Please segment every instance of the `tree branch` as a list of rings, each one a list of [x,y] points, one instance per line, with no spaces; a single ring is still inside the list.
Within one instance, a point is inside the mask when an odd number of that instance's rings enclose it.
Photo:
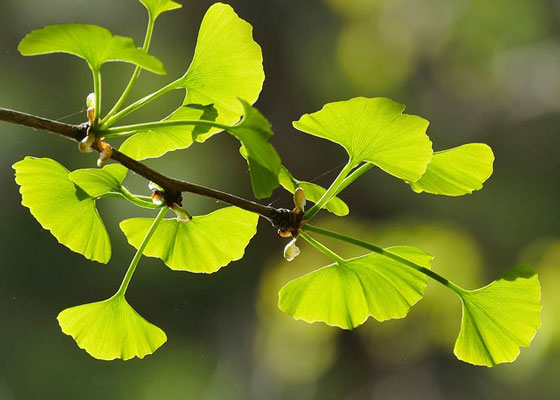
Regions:
[[[270,221],[273,225],[284,229],[295,228],[294,224],[299,222],[292,211],[285,209],[278,209],[270,206],[266,206],[231,194],[192,183],[175,179],[164,175],[135,160],[115,149],[112,149],[112,159],[145,178],[161,186],[164,190],[168,201],[181,203],[181,192],[187,192],[211,198],[260,215]],[[78,143],[87,135],[89,124],[72,125],[0,107],[0,121],[8,122],[47,131]],[[92,146],[95,150],[100,151],[95,142]]]

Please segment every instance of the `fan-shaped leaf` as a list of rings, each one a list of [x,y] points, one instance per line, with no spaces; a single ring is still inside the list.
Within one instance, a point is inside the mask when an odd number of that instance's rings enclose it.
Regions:
[[[329,325],[349,329],[355,328],[365,322],[370,315],[379,321],[404,317],[415,303],[423,297],[426,280],[425,275],[411,268],[376,253],[347,260],[343,263],[332,264],[290,282],[279,291],[279,308],[295,318],[311,322],[322,321]],[[404,246],[387,248],[392,252],[429,269],[432,257],[419,249]]]
[[[209,8],[204,17],[200,28],[193,60],[187,72],[181,80],[178,86],[188,90],[183,104],[213,104],[218,112],[218,122],[228,125],[233,125],[239,120],[245,110],[237,98],[242,99],[251,104],[256,101],[261,90],[264,80],[261,48],[252,38],[252,26],[238,16],[230,6],[222,3],[216,3]],[[201,142],[222,129],[212,129],[209,133],[197,136],[196,140]]]
[[[463,304],[463,314],[461,330],[454,348],[455,355],[462,360],[477,365],[493,366],[500,363],[514,361],[518,356],[520,352],[519,346],[529,346],[540,325],[540,312],[542,307],[540,303],[541,293],[537,275],[530,267],[522,266],[513,269],[507,272],[499,279],[480,289],[471,291],[465,291],[460,294]]]
[[[295,179],[285,167],[282,167],[279,174],[279,183],[287,190],[292,193],[295,193],[296,188],[301,187],[304,191],[306,199],[315,203],[319,200],[326,191],[326,189],[316,184]],[[345,202],[338,197],[333,197],[323,208],[338,216],[344,216],[349,213],[349,209]]]
[[[28,157],[12,165],[16,172],[16,181],[20,186],[20,192],[22,196],[22,204],[30,209],[31,213],[44,228],[50,231],[60,243],[92,260],[107,263],[111,256],[111,247],[108,235],[104,225],[95,206],[95,200],[84,191],[69,180],[69,171],[56,161],[46,158],[39,158]]]
[[[425,132],[429,122],[415,115],[401,114],[406,107],[386,98],[366,98],[360,97],[344,101],[326,104],[320,111],[310,114],[306,114],[293,124],[296,129],[320,137],[330,140],[344,147],[355,165],[363,161],[367,161],[379,167],[388,173],[405,180],[415,182],[421,177],[432,157],[431,143]]]
[[[105,360],[121,359],[126,360],[136,357],[141,358],[152,353],[160,347],[168,339],[161,329],[147,321],[130,306],[123,295],[116,295],[107,300],[81,305],[63,310],[57,317],[61,328],[64,333],[73,337],[79,347],[95,358]]]
[[[169,0],[139,0],[145,6],[149,13],[152,19],[156,19],[161,13],[168,11],[177,9],[182,7],[182,5],[176,2]]]
[[[101,168],[95,168],[81,169],[70,172],[68,176],[70,180],[82,189],[91,197],[95,198],[111,191],[119,191],[121,187],[122,182],[126,176],[128,169],[120,164],[109,164],[100,169]]]
[[[189,222],[180,222],[175,219],[164,219],[157,228],[152,238],[144,251],[144,255],[162,259],[169,268],[176,270],[182,270],[199,273],[213,273],[233,261],[243,258],[245,248],[256,232],[256,227],[258,220],[257,215],[235,207],[227,207],[203,216],[196,216]],[[145,218],[133,218],[121,222],[120,226],[130,244],[137,248],[151,225],[153,219]]]
[[[492,150],[488,145],[480,143],[472,143],[442,151],[435,152],[431,161],[426,171],[418,181],[410,183],[414,191],[451,196],[460,196],[471,193],[475,190],[480,190],[484,182],[492,175],[494,156]]]
[[[194,125],[168,126],[159,127],[141,131],[127,139],[121,146],[120,151],[137,160],[160,157],[169,151],[186,148],[190,146],[198,135],[208,132],[210,128],[206,126],[198,126]],[[217,112],[212,104],[206,106],[195,104],[191,104],[180,107],[163,121],[182,120],[197,120],[214,121],[217,117]]]
[[[131,38],[114,35],[107,29],[96,25],[74,23],[51,25],[28,33],[20,43],[18,49],[23,56],[36,55],[60,52],[72,54],[86,60],[92,70],[97,71],[105,62],[120,61],[131,63],[158,74],[165,74],[165,69],[160,61],[135,45]]]

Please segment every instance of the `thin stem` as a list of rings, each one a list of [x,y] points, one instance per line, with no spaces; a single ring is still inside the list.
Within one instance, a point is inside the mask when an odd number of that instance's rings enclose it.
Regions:
[[[95,99],[95,103],[94,118],[93,127],[96,127],[98,124],[101,111],[101,74],[99,69],[94,69],[96,70],[92,70],[94,87]]]
[[[369,250],[389,258],[400,263],[408,266],[430,277],[460,295],[464,293],[465,290],[440,275],[429,269],[415,263],[407,259],[387,250],[364,241],[336,232],[310,225],[305,225],[306,230],[337,239]]]
[[[147,104],[172,90],[176,89],[178,83],[180,82],[181,78],[148,95],[138,100],[120,111],[104,121],[101,125],[100,129],[106,129],[111,126],[118,121],[131,113],[139,109]]]
[[[184,126],[193,125],[205,127],[215,127],[221,129],[229,129],[230,126],[207,120],[167,120],[161,121],[128,125],[105,129],[97,130],[95,132],[108,138],[127,136],[139,131],[152,129],[156,128],[178,126]]]
[[[107,114],[104,118],[106,120],[116,113],[122,106],[128,97],[134,86],[137,80],[142,69],[140,66],[136,66],[133,73],[127,86],[118,100],[111,110]],[[149,48],[153,31],[155,21],[152,17],[149,12],[148,22],[144,42],[142,49],[147,52]]]
[[[313,238],[311,236],[304,232],[300,232],[299,235],[319,251],[328,257],[332,259],[338,263],[344,263],[345,260],[327,247]]]
[[[133,258],[125,275],[122,282],[120,287],[115,295],[116,296],[124,296],[128,287],[128,286],[137,266],[139,261],[141,258],[145,249],[159,224],[168,211],[168,207],[163,207],[160,211],[150,227]]]
[[[366,172],[370,170],[374,165],[368,162],[363,164],[358,168],[356,169],[348,176],[344,180],[337,190],[335,194],[336,196],[362,175]]]
[[[330,201],[335,194],[341,184],[348,175],[355,165],[353,161],[349,160],[345,167],[342,170],[337,177],[316,204],[309,209],[305,214],[304,219],[309,220],[320,211],[323,206]]]
[[[104,194],[99,197],[103,198],[125,200],[126,200],[138,206],[143,208],[154,209],[158,209],[162,207],[157,205],[152,202],[150,197],[146,196],[141,196],[135,195],[131,193],[123,187],[121,192],[109,192]]]

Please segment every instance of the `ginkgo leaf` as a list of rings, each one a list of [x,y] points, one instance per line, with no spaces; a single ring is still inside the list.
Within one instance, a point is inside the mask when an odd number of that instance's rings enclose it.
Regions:
[[[406,107],[386,98],[367,98],[359,97],[344,101],[326,104],[320,111],[310,114],[306,114],[292,124],[296,129],[338,143],[346,149],[353,164],[357,165],[363,161],[370,162],[390,174],[407,181],[415,182],[421,177],[432,157],[432,150],[431,143],[425,132],[429,122],[417,116],[402,113]]]
[[[77,185],[91,197],[95,198],[111,191],[120,191],[121,185],[127,173],[127,168],[119,164],[110,164],[100,168],[79,169],[69,173],[68,177],[73,183]]]
[[[152,19],[154,20],[162,13],[168,11],[177,9],[182,7],[182,5],[176,2],[169,0],[139,0],[145,6],[149,13]]]
[[[366,255],[326,266],[292,281],[283,287],[279,293],[279,308],[295,318],[310,322],[322,321],[329,325],[347,329],[355,328],[365,322],[370,315],[379,321],[404,317],[412,306],[423,297],[426,281],[425,275],[405,265],[376,253],[371,253]],[[411,247],[399,246],[386,249],[429,269],[432,257],[423,251]]]
[[[222,3],[215,3],[207,11],[201,24],[194,55],[191,65],[177,86],[188,90],[183,104],[213,104],[218,112],[217,121],[223,124],[232,125],[236,123],[243,114],[244,108],[238,99],[240,98],[251,104],[256,101],[262,88],[264,80],[263,62],[261,48],[252,38],[252,26],[238,16],[230,6]],[[201,142],[222,129],[213,128],[209,133],[197,136],[196,140]]]
[[[108,235],[102,220],[96,208],[95,200],[79,187],[69,180],[69,171],[56,161],[46,158],[25,157],[25,159],[14,164],[16,182],[20,185],[20,192],[22,196],[22,204],[30,209],[31,213],[44,229],[48,229],[60,243],[92,260],[107,263],[111,256],[111,247]]]
[[[456,356],[461,360],[477,365],[493,366],[500,363],[514,361],[520,353],[520,346],[528,347],[540,325],[540,312],[542,307],[540,303],[541,293],[537,275],[530,267],[522,266],[511,269],[494,282],[482,288],[471,291],[464,291],[460,293],[463,305],[463,314],[461,328],[454,350]]]
[[[203,216],[194,216],[190,222],[181,222],[176,219],[165,219],[159,225],[143,253],[143,255],[160,258],[170,269],[201,273],[213,273],[231,262],[242,258],[246,247],[251,239],[255,234],[259,215],[234,207],[227,207]],[[153,220],[148,218],[133,218],[121,222],[120,227],[125,234],[129,243],[136,248],[140,245]]]
[[[74,23],[66,24],[49,25],[41,29],[35,30],[27,34],[18,45],[18,49],[22,55],[27,56],[61,52],[74,55],[84,59],[93,71],[98,71],[105,62],[121,61],[131,63],[158,74],[165,74],[165,69],[159,60],[142,49],[136,47],[133,39],[115,35],[105,28],[95,25]]]
[[[460,196],[471,193],[475,190],[480,190],[487,179],[491,176],[493,169],[494,154],[488,145],[480,143],[471,143],[442,151],[434,152],[433,157],[426,171],[418,181],[410,183],[412,189],[416,192],[424,192],[452,196]]]
[[[121,145],[120,151],[137,160],[159,157],[170,151],[187,148],[191,145],[196,137],[209,131],[207,126],[200,126],[194,125],[168,126],[158,127],[146,130],[140,131],[129,138]],[[168,116],[164,121],[180,120],[197,120],[214,121],[217,117],[217,112],[213,105],[206,105],[190,104],[181,107]]]
[[[252,186],[255,197],[259,198],[265,198],[270,197],[272,193],[279,185],[278,175],[281,167],[281,160],[279,155],[269,141],[273,134],[269,123],[263,115],[255,108],[245,101],[240,99],[245,111],[244,116],[240,123],[227,129],[227,131],[236,137],[242,144],[242,154],[248,162]]]
[[[126,360],[136,357],[141,358],[154,352],[167,340],[166,334],[161,329],[147,321],[130,306],[123,295],[116,295],[107,300],[81,305],[66,309],[59,313],[57,318],[62,331],[73,338],[79,347],[83,349],[94,358],[105,360],[121,359]]]
[[[304,190],[305,198],[310,201],[316,203],[326,191],[326,189],[316,184],[304,181],[300,181],[294,178],[288,170],[284,167],[282,167],[279,174],[279,181],[280,185],[293,194],[298,186]],[[338,197],[333,197],[323,208],[338,216],[344,216],[349,213],[349,209],[346,203]]]

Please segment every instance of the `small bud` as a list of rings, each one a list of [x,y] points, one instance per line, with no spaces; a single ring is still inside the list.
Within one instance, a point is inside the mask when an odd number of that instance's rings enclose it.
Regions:
[[[287,261],[291,261],[297,257],[300,253],[300,249],[299,248],[296,244],[296,238],[294,238],[288,243],[284,249],[284,257]]]
[[[94,108],[95,106],[96,101],[96,97],[95,93],[91,93],[87,96],[86,100],[86,104],[87,108]]]
[[[95,135],[91,133],[88,133],[88,135],[82,139],[78,145],[78,148],[80,152],[85,153],[91,153],[93,150],[91,146],[93,143],[95,139]]]
[[[288,238],[292,237],[292,233],[291,230],[288,230],[278,229],[277,234],[278,232],[278,235],[284,238]]]
[[[178,222],[188,222],[192,220],[192,217],[182,208],[175,203],[174,203],[170,206],[171,210],[176,214]]]
[[[87,117],[90,125],[93,125],[95,116],[95,108],[91,107],[87,109]]]
[[[152,192],[155,191],[163,191],[163,188],[155,183],[150,181],[148,185],[148,187]]]
[[[304,192],[303,188],[299,187],[294,191],[294,196],[295,212],[298,213],[304,212],[306,201]]]
[[[99,160],[98,158],[97,163],[98,167],[101,167],[104,162],[111,158],[112,152],[112,148],[108,143],[104,142],[101,140],[98,141],[98,146],[101,150]]]
[[[152,201],[155,204],[159,206],[163,204],[164,202],[163,192],[157,190],[153,190],[151,195]]]

